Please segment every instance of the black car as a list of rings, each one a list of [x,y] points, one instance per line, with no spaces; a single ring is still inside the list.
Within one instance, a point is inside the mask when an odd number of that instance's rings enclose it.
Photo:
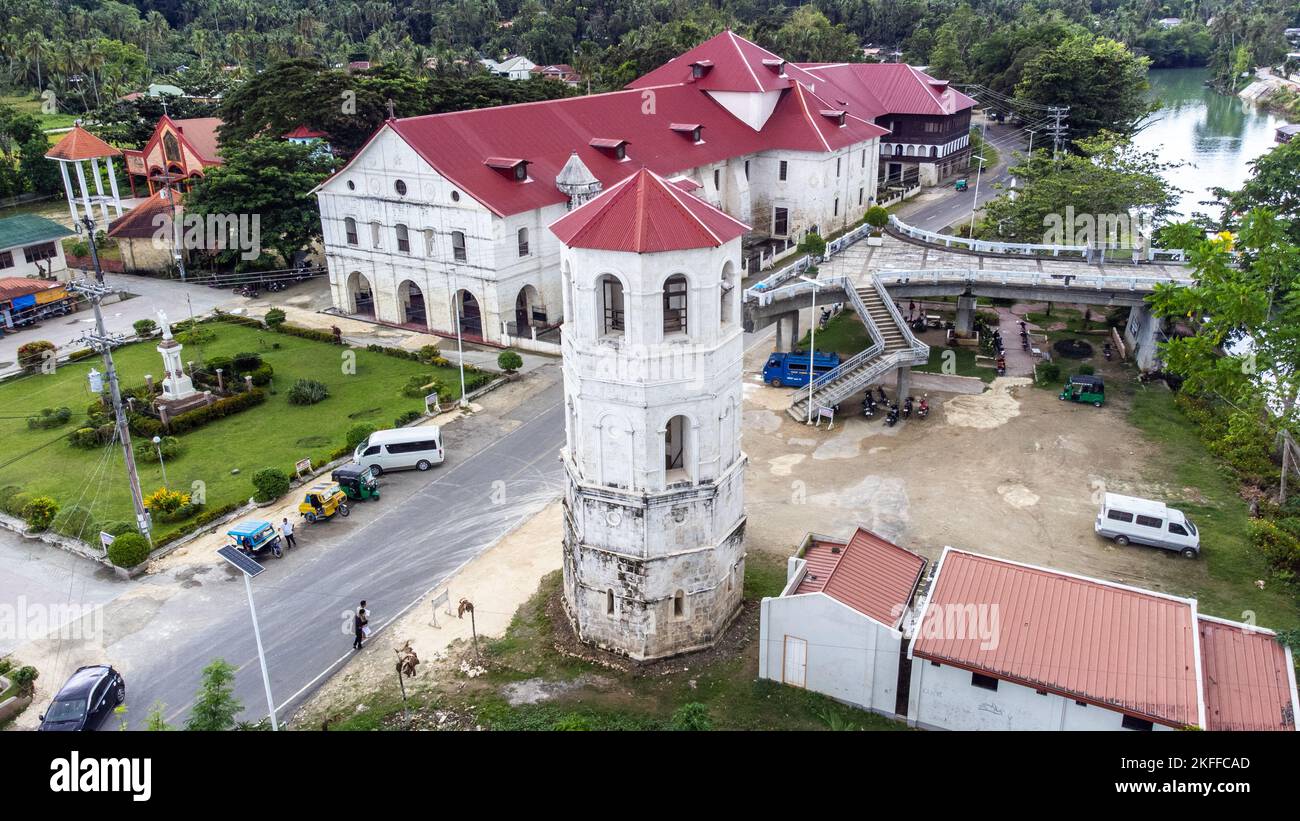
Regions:
[[[98,728],[117,706],[125,702],[125,683],[121,675],[109,665],[93,665],[79,668],[65,683],[40,719],[40,731],[92,731]]]

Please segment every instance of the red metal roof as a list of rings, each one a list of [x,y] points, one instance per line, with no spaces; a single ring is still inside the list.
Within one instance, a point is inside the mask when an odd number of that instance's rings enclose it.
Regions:
[[[788,86],[788,81],[775,70],[782,61],[779,56],[727,30],[713,37],[631,83],[628,88],[647,88],[667,84],[692,83],[700,90],[757,92],[782,90]],[[693,79],[691,66],[696,63],[711,67],[702,78]],[[777,64],[765,65],[764,60],[777,61]]]
[[[221,164],[221,157],[217,130],[222,125],[222,121],[215,117],[176,119],[171,120],[181,134],[185,142],[189,144],[205,163],[214,164]]]
[[[797,65],[804,71],[843,94],[851,112],[872,120],[883,114],[949,115],[976,105],[975,100],[914,67],[899,63],[809,63]]]
[[[166,214],[170,219],[172,211],[172,203],[167,197],[166,188],[161,188],[144,201],[110,224],[107,234],[110,238],[123,239],[152,238],[159,232],[160,225],[155,223],[155,217],[160,214]],[[176,209],[176,221],[180,220],[183,213],[182,201],[184,195],[180,192],[172,191]]]
[[[926,564],[923,557],[889,542],[864,528],[859,528],[847,544],[817,541],[810,545],[803,557],[807,563],[804,576],[795,591],[795,595],[821,592],[881,623],[895,628],[899,626]]]
[[[1296,695],[1291,663],[1285,648],[1277,642],[1274,633],[1201,616],[1198,621],[1200,631],[1207,730],[1244,731],[1296,730]]]
[[[63,283],[57,281],[30,277],[1,277],[0,282],[0,301],[6,301],[58,287]]]
[[[305,125],[300,125],[283,135],[283,139],[305,139],[326,138],[327,135],[322,132],[312,129]]]
[[[912,649],[913,656],[953,665],[1115,709],[1174,727],[1200,725],[1195,602],[948,548],[940,562]],[[956,631],[952,622],[953,614],[976,613],[983,607],[988,625],[995,613],[998,627],[993,640],[981,638],[975,630]]]
[[[643,168],[592,200],[551,224],[550,230],[567,246],[641,253],[719,246],[746,233],[749,227],[705,202],[685,193],[658,175]]]
[[[45,158],[58,160],[73,161],[116,156],[120,155],[121,151],[108,144],[79,125],[75,126],[46,153]]]

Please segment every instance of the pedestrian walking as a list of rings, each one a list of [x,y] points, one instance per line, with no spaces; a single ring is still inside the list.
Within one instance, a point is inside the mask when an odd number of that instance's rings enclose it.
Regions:
[[[294,528],[292,523],[285,517],[281,526],[281,532],[286,544],[286,547],[291,548],[296,546],[296,541],[294,535]]]
[[[354,638],[353,649],[360,651],[364,639],[369,635],[368,620],[368,611],[366,607],[366,601],[362,599],[354,617]]]
[[[910,322],[912,319],[916,310],[916,305],[914,301],[909,301],[908,314],[908,321]]]

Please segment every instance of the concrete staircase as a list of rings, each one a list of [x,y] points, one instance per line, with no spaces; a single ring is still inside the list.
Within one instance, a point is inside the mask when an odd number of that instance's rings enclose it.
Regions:
[[[870,347],[843,362],[834,370],[818,378],[812,385],[812,408],[833,406],[880,380],[896,369],[926,362],[929,357],[929,347],[917,341],[878,280],[873,280],[869,286],[845,289],[848,299],[866,327],[873,343]],[[797,390],[787,413],[796,420],[803,421],[809,417],[809,391],[806,387]]]

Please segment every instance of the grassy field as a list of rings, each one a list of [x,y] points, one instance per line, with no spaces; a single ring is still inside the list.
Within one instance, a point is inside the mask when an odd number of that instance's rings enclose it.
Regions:
[[[205,482],[207,509],[247,499],[252,493],[251,474],[268,465],[290,470],[296,460],[311,456],[319,464],[323,455],[343,445],[347,428],[360,421],[387,428],[403,412],[423,409],[422,400],[403,397],[399,391],[411,375],[432,373],[449,388],[459,391],[458,373],[365,350],[346,349],[356,354],[355,374],[343,373],[340,348],[325,343],[234,325],[211,323],[216,339],[201,346],[185,346],[184,360],[257,351],[275,371],[265,404],[207,425],[180,437],[185,451],[165,464],[170,486],[189,490],[194,482]],[[55,374],[27,376],[0,384],[0,439],[6,443],[6,461],[13,461],[0,469],[0,487],[15,485],[30,493],[51,495],[64,509],[75,503],[91,510],[95,521],[128,521],[134,518],[119,445],[93,450],[76,449],[58,438],[79,426],[93,397],[87,390],[87,374],[92,365],[102,371],[102,363],[97,358],[60,366]],[[146,374],[161,375],[161,358],[153,342],[126,345],[114,354],[123,386],[142,386]],[[293,406],[286,399],[287,388],[298,378],[312,378],[327,384],[331,396],[314,406]],[[68,406],[74,415],[68,425],[51,430],[29,430],[24,417],[47,407]],[[159,464],[139,463],[141,484],[146,494],[164,484]],[[157,524],[155,531],[163,534],[183,523]]]
[[[1277,630],[1300,628],[1300,605],[1295,590],[1275,581],[1268,581],[1261,591],[1254,581],[1271,579],[1267,565],[1250,544],[1245,531],[1249,508],[1237,491],[1237,482],[1222,464],[1201,444],[1194,426],[1175,406],[1172,393],[1162,388],[1136,385],[1129,421],[1158,446],[1151,458],[1159,476],[1164,477],[1179,498],[1168,500],[1188,514],[1201,531],[1201,561],[1205,561],[1210,583],[1203,589],[1183,592],[1198,598],[1202,613],[1242,621],[1244,611],[1253,611],[1257,624]]]
[[[552,638],[554,627],[546,605],[560,590],[561,575],[558,570],[544,578],[537,592],[516,614],[505,636],[484,646],[485,674],[469,681],[464,688],[437,687],[412,699],[415,709],[440,709],[471,713],[477,723],[494,730],[658,730],[671,728],[674,713],[687,703],[705,706],[713,730],[811,730],[842,729],[903,730],[905,725],[839,703],[815,693],[757,678],[757,635],[735,654],[695,655],[687,670],[665,674],[632,675],[556,653]],[[786,576],[781,560],[751,553],[746,563],[745,597],[749,602],[780,594]],[[509,683],[539,678],[554,682],[573,682],[581,677],[598,682],[581,686],[539,704],[511,706],[499,692]],[[369,730],[386,728],[397,718],[402,706],[392,693],[372,695],[368,710],[331,725],[331,729]]]
[[[871,346],[872,342],[865,326],[855,312],[847,308],[828,321],[826,328],[817,330],[816,335],[816,346],[818,351],[838,353],[842,358],[850,357]],[[796,346],[807,352],[812,331],[804,335]]]
[[[42,129],[47,131],[51,129],[72,127],[76,119],[76,115],[63,113],[46,114],[41,111],[42,103],[40,99],[32,96],[8,95],[0,97],[0,105],[12,106],[20,112],[30,114],[38,120]]]
[[[976,364],[976,349],[968,347],[949,347],[931,344],[929,360],[923,365],[912,366],[913,372],[936,373],[944,373],[946,353],[950,351],[955,355],[955,370],[950,371],[956,375],[978,378],[986,382],[991,382],[996,376],[996,370],[992,367],[985,367]]]

